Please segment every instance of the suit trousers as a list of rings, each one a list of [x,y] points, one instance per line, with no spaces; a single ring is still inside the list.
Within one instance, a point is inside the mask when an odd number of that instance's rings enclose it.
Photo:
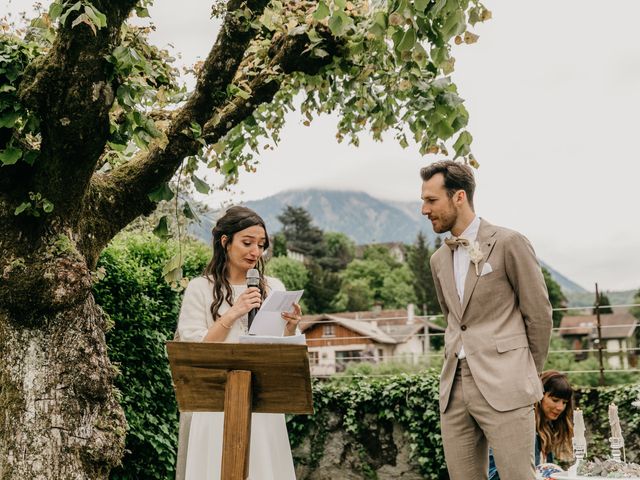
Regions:
[[[503,412],[495,410],[485,399],[476,385],[466,360],[460,358],[447,407],[441,415],[441,429],[446,463],[451,480],[488,480],[488,446],[492,446],[497,468],[501,478],[509,480],[535,480],[534,456],[535,434],[535,423],[533,405]]]

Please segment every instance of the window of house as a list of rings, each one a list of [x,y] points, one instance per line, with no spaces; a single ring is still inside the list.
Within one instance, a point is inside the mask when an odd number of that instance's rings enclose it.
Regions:
[[[357,350],[353,350],[351,351],[335,351],[336,359],[336,363],[346,363],[356,361],[361,361],[361,351]]]
[[[328,325],[324,325],[323,328],[323,336],[326,337],[334,337],[335,335],[335,331],[333,323]]]
[[[378,359],[383,359],[384,357],[384,350],[382,349],[378,349]]]
[[[309,361],[311,366],[315,366],[319,364],[319,352],[315,351],[309,351]]]

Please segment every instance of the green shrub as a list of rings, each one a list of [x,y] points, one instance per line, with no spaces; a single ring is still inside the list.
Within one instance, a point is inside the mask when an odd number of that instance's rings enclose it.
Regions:
[[[155,237],[128,234],[117,237],[104,251],[97,266],[105,269],[105,276],[93,287],[97,302],[109,316],[112,326],[106,336],[110,359],[121,373],[116,380],[128,424],[125,455],[122,466],[112,470],[111,479],[169,479],[174,477],[178,421],[176,405],[164,343],[173,338],[182,294],[171,289],[162,277],[163,266],[178,250],[177,245],[165,243]],[[208,247],[198,243],[190,243],[182,247],[185,256],[184,275],[191,277],[200,274],[209,256]]]
[[[318,465],[323,454],[329,428],[328,422],[331,415],[337,415],[340,424],[330,428],[348,433],[354,449],[361,451],[361,473],[364,478],[375,478],[376,465],[366,464],[376,462],[375,453],[371,451],[372,433],[380,431],[385,422],[394,422],[401,426],[410,443],[413,461],[424,477],[433,480],[448,479],[441,442],[438,399],[438,372],[432,369],[418,374],[402,374],[380,378],[357,376],[349,378],[343,376],[324,382],[316,381],[313,386],[314,414],[310,416],[291,416],[288,421],[289,436],[292,447],[307,444],[311,446],[311,454],[293,458],[296,463],[306,465],[311,471]],[[604,458],[610,455],[608,440],[610,433],[608,419],[608,404],[614,401],[618,406],[622,430],[625,438],[627,460],[636,462],[640,461],[640,408],[632,404],[640,394],[640,387],[636,385],[577,389],[576,398],[577,404],[584,412],[588,442],[588,458]],[[374,444],[379,438],[373,437]]]
[[[309,436],[312,455],[294,459],[295,463],[316,467],[323,453],[326,439],[329,414],[336,414],[340,420],[339,429],[349,434],[354,440],[354,445],[361,450],[363,462],[361,475],[365,478],[375,478],[372,467],[366,463],[367,458],[375,462],[376,452],[374,443],[372,452],[371,432],[377,430],[377,423],[397,423],[401,425],[408,437],[413,458],[425,478],[435,479],[446,478],[446,471],[440,433],[438,399],[438,372],[430,371],[419,374],[403,374],[382,378],[355,377],[347,384],[343,378],[335,382],[315,382],[313,388],[315,414],[310,416],[302,415],[291,417],[288,422],[289,437],[292,446],[300,445]]]

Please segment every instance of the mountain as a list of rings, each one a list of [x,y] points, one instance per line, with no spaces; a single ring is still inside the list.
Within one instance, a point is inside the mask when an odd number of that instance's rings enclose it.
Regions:
[[[586,289],[564,276],[547,264],[544,261],[540,260],[541,265],[548,270],[552,277],[560,286],[565,295],[582,294],[590,294],[590,292]]]
[[[345,233],[357,244],[364,244],[388,242],[401,242],[409,244],[414,242],[419,231],[424,233],[429,242],[433,243],[436,236],[429,221],[422,215],[420,202],[401,202],[378,199],[364,192],[313,189],[285,191],[263,199],[245,202],[245,205],[259,213],[265,221],[270,233],[274,234],[282,227],[276,217],[281,214],[286,205],[302,207],[308,211],[316,225],[326,231],[333,231]],[[558,272],[547,264],[542,262],[562,288],[566,295],[587,295],[588,291]],[[217,214],[202,216],[202,224],[192,227],[192,233],[210,244],[210,232]]]
[[[243,203],[248,207],[259,213],[265,221],[271,235],[281,230],[281,223],[276,219],[287,205],[306,208],[316,225],[326,231],[344,232],[357,244],[392,242],[414,243],[419,230],[423,232],[429,241],[433,241],[435,237],[431,224],[420,214],[420,202],[393,202],[377,199],[363,192],[311,189],[286,191],[263,199]],[[194,232],[198,237],[209,239],[213,222],[211,218],[203,218],[203,225]]]

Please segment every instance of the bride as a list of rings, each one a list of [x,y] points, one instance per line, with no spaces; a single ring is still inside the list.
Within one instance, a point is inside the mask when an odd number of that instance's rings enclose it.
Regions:
[[[240,335],[247,334],[247,313],[254,308],[258,308],[270,290],[285,290],[284,285],[278,279],[264,276],[262,254],[268,248],[269,242],[265,224],[261,217],[248,208],[236,206],[228,209],[213,229],[213,257],[201,277],[194,278],[186,288],[180,312],[177,329],[177,336],[180,341],[237,343]],[[190,415],[182,415],[176,478],[190,480],[219,479],[221,470],[222,440],[224,416],[223,412],[197,412]],[[283,480],[296,479],[285,421],[283,414],[262,414],[252,413],[249,478],[253,480]],[[301,317],[300,305],[294,304],[294,312],[282,312],[282,318],[287,321],[282,335],[294,335]],[[246,286],[246,272],[255,267],[261,272],[260,289]]]

